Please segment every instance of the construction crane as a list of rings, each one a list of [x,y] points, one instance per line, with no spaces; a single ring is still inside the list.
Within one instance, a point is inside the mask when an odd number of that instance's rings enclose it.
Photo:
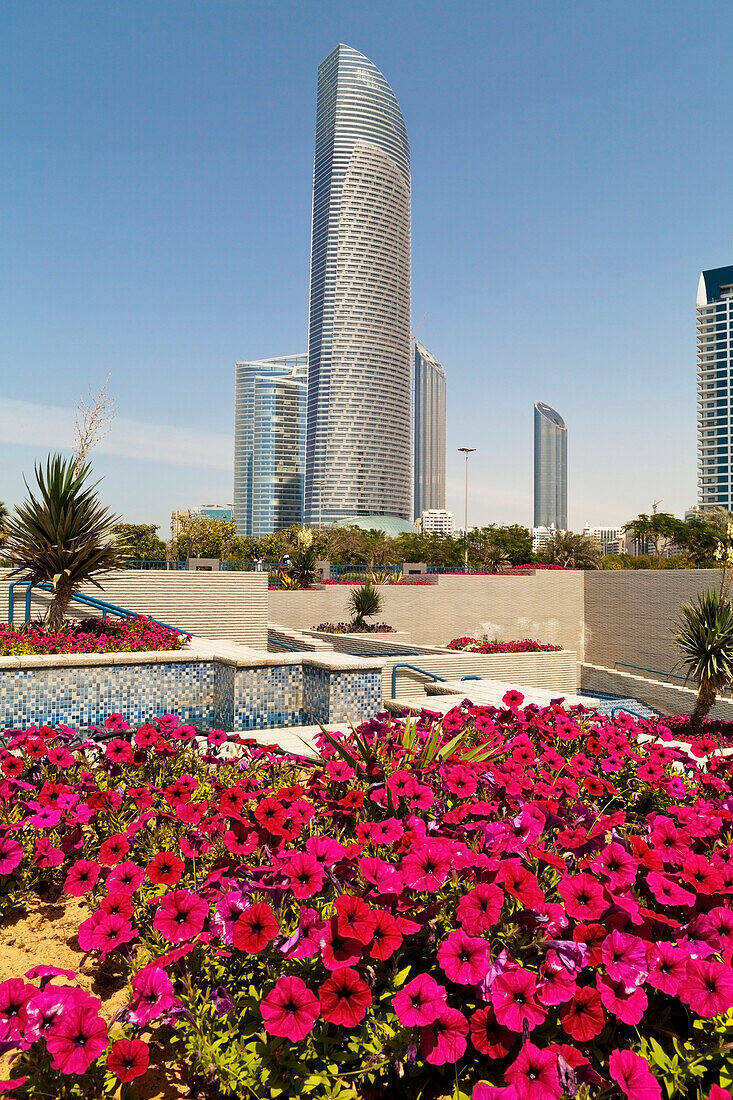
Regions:
[[[418,331],[426,319],[430,311],[426,311],[418,324],[415,329],[412,335],[412,340],[416,339],[416,336]]]
[[[653,502],[652,507],[652,514],[657,514],[657,508],[660,503],[662,503],[663,499],[664,498],[660,498],[660,499]]]

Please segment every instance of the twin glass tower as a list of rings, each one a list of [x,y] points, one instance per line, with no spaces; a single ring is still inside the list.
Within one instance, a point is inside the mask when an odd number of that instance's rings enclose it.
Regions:
[[[357,515],[383,514],[412,519],[411,436],[411,374],[410,307],[411,295],[410,154],[406,128],[398,102],[385,77],[369,59],[351,47],[340,43],[318,68],[318,79],[310,286],[304,523],[329,523]]]

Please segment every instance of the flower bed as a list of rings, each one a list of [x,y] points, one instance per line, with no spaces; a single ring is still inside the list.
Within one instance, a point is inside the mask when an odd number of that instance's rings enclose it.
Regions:
[[[447,645],[447,649],[484,654],[513,653],[544,652],[556,652],[562,650],[561,646],[538,642],[531,639],[527,639],[504,642],[484,640],[466,636],[451,640]]]
[[[338,634],[375,633],[395,633],[395,628],[383,623],[363,623],[358,625],[351,622],[340,622],[338,623],[326,623],[318,624],[310,629],[317,631]]]
[[[182,649],[190,640],[190,636],[166,627],[144,616],[136,616],[131,618],[111,620],[98,617],[77,621],[71,621],[57,632],[48,632],[41,624],[33,623],[25,630],[16,630],[10,625],[0,624],[0,656],[44,654],[68,654],[122,652],[162,651]]]
[[[428,713],[408,725],[380,716],[348,735],[322,736],[320,764],[241,742],[238,759],[222,753],[227,734],[214,730],[197,750],[193,728],[166,714],[129,734],[118,714],[109,717],[107,745],[81,744],[71,728],[11,731],[0,755],[0,912],[20,915],[30,900],[85,902],[89,914],[78,927],[79,948],[98,961],[97,974],[128,988],[122,1007],[112,1016],[73,970],[43,963],[0,983],[0,1040],[13,1065],[0,1097],[132,1097],[129,1084],[145,1078],[152,1058],[166,1048],[187,1068],[190,1095],[213,1097],[385,1097],[450,1096],[455,1100],[586,1100],[623,1094],[636,1100],[669,1098],[730,1100],[733,987],[733,861],[730,759],[713,754],[703,772],[697,758],[659,742],[639,743],[636,735],[652,727],[622,714],[613,721],[582,709],[523,707],[520,692],[508,692],[503,710],[468,706],[451,710],[440,726]]]

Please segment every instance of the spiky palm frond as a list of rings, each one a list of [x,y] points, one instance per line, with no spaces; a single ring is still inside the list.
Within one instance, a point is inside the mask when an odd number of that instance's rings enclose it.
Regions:
[[[120,519],[99,502],[95,491],[98,483],[87,484],[91,466],[85,465],[76,473],[73,460],[57,454],[49,456],[44,467],[37,463],[35,467],[36,489],[28,489],[28,498],[8,521],[5,554],[14,568],[11,575],[33,583],[48,582],[54,584],[54,597],[49,613],[49,624],[58,627],[75,590],[85,583],[91,582],[99,587],[96,577],[124,564],[125,550],[113,529]]]
[[[379,614],[382,608],[382,598],[378,588],[373,584],[368,582],[355,588],[350,595],[349,608],[352,615],[352,623],[362,625],[365,619]]]
[[[681,663],[687,672],[687,677],[693,679],[698,687],[698,697],[693,716],[693,725],[698,726],[714,704],[717,694],[733,682],[733,607],[717,590],[711,589],[699,594],[695,602],[683,604],[681,610],[681,621],[675,626],[675,642],[683,654]]]

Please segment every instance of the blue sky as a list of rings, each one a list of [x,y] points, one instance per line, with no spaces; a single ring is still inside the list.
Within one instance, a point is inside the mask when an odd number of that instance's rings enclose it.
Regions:
[[[695,293],[700,269],[733,263],[732,79],[729,55],[733,12],[721,3],[531,2],[284,0],[269,3],[105,0],[4,4],[0,59],[0,211],[3,237],[0,283],[0,498],[15,505],[35,459],[71,444],[74,403],[110,375],[118,416],[94,463],[104,499],[130,521],[157,522],[166,535],[172,508],[230,500],[234,361],[301,351],[306,347],[311,185],[317,65],[339,40],[365,52],[385,74],[401,103],[412,147],[413,321],[420,339],[444,362],[448,375],[448,505],[463,517],[462,444],[479,448],[471,459],[470,523],[532,522],[532,402],[543,399],[562,413],[569,429],[569,517],[571,526],[624,522],[662,497],[662,509],[680,513],[695,500]]]

